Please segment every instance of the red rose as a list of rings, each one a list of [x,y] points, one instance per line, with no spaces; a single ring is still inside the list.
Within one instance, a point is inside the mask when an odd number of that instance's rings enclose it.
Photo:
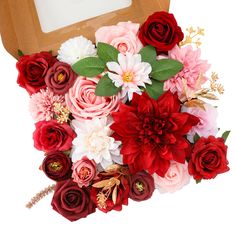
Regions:
[[[159,53],[162,52],[166,52],[170,50],[184,38],[184,35],[180,27],[179,27],[173,14],[168,13],[163,11],[159,12],[155,12],[153,15],[149,16],[145,23],[141,26],[139,33],[139,38],[144,45],[148,45],[149,44],[155,47]]]
[[[227,147],[224,142],[224,138],[215,138],[214,136],[210,136],[207,138],[201,137],[195,144],[192,153],[188,168],[189,170],[190,175],[193,175],[194,179],[198,180],[205,179],[210,179],[214,178],[219,174],[226,172],[229,170],[228,163],[228,161],[226,157],[227,153]]]
[[[180,163],[184,163],[189,154],[191,147],[185,136],[193,126],[197,125],[199,121],[198,118],[190,114],[180,112],[180,102],[177,95],[169,91],[165,93],[157,100],[151,99],[145,92],[141,95],[135,94],[130,105],[121,104],[119,112],[112,113],[114,121],[110,128],[114,131],[114,138],[122,142],[121,152],[124,164],[128,164],[131,172],[135,173],[139,171],[146,170],[151,174],[156,173],[162,177],[164,177],[170,165],[170,161],[174,160]]]
[[[93,186],[91,190],[91,198],[96,205],[98,209],[106,213],[112,210],[121,211],[122,209],[122,205],[128,205],[128,200],[129,192],[130,190],[128,181],[124,176],[114,175],[114,177],[108,176],[110,177],[100,174],[98,177],[98,179]]]
[[[53,57],[51,53],[47,52],[40,52],[42,53],[37,53],[35,54],[22,56],[17,63],[16,66],[19,72],[17,82],[21,87],[25,88],[30,95],[32,94],[40,91],[40,89],[46,88],[45,79],[46,74],[49,69],[57,60],[55,57]]]
[[[66,155],[63,153],[59,151],[54,151],[56,152],[51,152],[47,154],[42,164],[42,169],[48,178],[49,178],[56,181],[60,181],[65,180],[71,178],[72,172],[72,165],[71,158],[70,158]]]
[[[36,149],[47,152],[52,151],[65,151],[71,149],[73,139],[77,136],[70,126],[66,123],[61,124],[59,123],[55,120],[52,120],[48,121],[42,121],[35,123],[36,129],[33,134],[34,145]]]
[[[62,62],[57,62],[49,69],[45,78],[46,85],[56,94],[64,95],[74,83],[77,77],[77,74],[73,72],[73,71],[70,65],[67,64]]]
[[[93,202],[91,201],[90,196],[90,192],[88,188],[82,188],[78,187],[78,185],[71,180],[73,179],[68,179],[70,180],[58,182],[55,188],[55,190],[53,198],[51,204],[53,208],[53,209],[66,218],[71,221],[75,221],[79,219],[84,218],[88,215],[95,212],[95,206]]]
[[[133,200],[137,201],[141,201],[149,199],[152,195],[155,189],[154,180],[152,176],[148,173],[144,171],[142,171],[130,176],[130,190],[129,197]]]

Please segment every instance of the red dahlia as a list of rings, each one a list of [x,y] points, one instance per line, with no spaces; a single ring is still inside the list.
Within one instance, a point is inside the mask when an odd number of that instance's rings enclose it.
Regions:
[[[180,102],[178,99],[177,94],[173,94],[169,91],[165,93],[157,100],[151,99],[145,92],[141,95],[134,94],[134,96],[130,105],[121,105],[118,112],[113,113],[114,122],[110,128],[115,131],[114,136],[116,140],[122,141],[121,153],[123,156],[123,162],[129,166],[131,172],[135,173],[142,170],[146,170],[151,174],[156,173],[163,177],[167,171],[170,165],[170,160],[174,160],[180,163],[185,163],[186,157],[188,157],[191,147],[189,143],[184,136],[187,134],[192,127],[198,124],[199,120],[198,118],[188,113],[180,113]]]

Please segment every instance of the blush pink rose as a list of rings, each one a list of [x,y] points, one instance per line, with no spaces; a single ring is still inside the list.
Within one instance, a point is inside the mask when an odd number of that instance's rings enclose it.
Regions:
[[[215,137],[218,131],[217,122],[217,109],[211,105],[209,104],[204,104],[205,110],[202,109],[198,107],[187,107],[183,106],[182,109],[183,112],[186,112],[191,114],[199,118],[200,120],[200,122],[195,126],[191,129],[187,136],[190,142],[193,142],[193,138],[196,133],[201,137],[206,137],[206,138],[211,135]]]
[[[165,193],[168,192],[172,193],[180,189],[184,186],[189,183],[191,177],[190,176],[188,172],[188,165],[187,163],[183,164],[173,161],[172,160],[170,166],[164,177],[164,178],[156,174],[153,175],[155,186],[161,193]]]
[[[73,181],[77,183],[79,187],[81,187],[85,186],[85,187],[89,186],[90,182],[96,177],[96,164],[93,160],[89,160],[87,157],[83,157],[82,159],[74,163],[72,167],[73,172],[72,175]]]
[[[100,78],[94,78],[78,77],[75,83],[65,96],[66,105],[72,114],[74,118],[81,121],[84,120],[91,119],[95,117],[100,118],[109,116],[113,112],[119,110],[120,98],[120,94],[110,97],[104,97],[96,96],[95,93],[96,86]]]
[[[168,57],[172,59],[180,61],[183,65],[183,69],[175,76],[164,83],[164,89],[165,91],[169,90],[173,93],[177,92],[179,96],[183,95],[184,90],[183,81],[184,80],[185,80],[188,91],[195,91],[200,89],[203,83],[207,82],[207,76],[206,78],[205,74],[208,70],[210,67],[206,60],[202,60],[201,57],[201,50],[199,49],[194,50],[192,46],[188,45],[189,46],[181,47],[176,46],[170,51],[169,52]],[[202,75],[201,81],[199,81],[199,76]]]
[[[106,43],[111,45],[118,49],[121,53],[126,54],[126,52],[128,52],[132,54],[134,54],[138,53],[143,46],[137,35],[139,30],[140,25],[138,24],[133,23],[129,21],[130,22],[121,22],[116,25],[109,26],[105,26],[98,29],[95,34],[97,44],[99,42],[101,42]]]

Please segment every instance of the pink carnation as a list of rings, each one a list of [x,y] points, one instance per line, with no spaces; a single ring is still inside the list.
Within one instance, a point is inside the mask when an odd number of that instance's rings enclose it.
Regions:
[[[126,54],[126,52],[128,52],[132,54],[134,54],[138,53],[143,46],[137,35],[139,28],[139,26],[141,25],[130,22],[121,22],[116,25],[109,26],[105,26],[98,29],[95,34],[97,44],[99,42],[101,42],[106,43],[111,45],[118,49],[121,53]]]
[[[55,103],[59,103],[63,105],[65,104],[64,96],[58,95],[53,95],[55,94],[47,89],[45,90],[40,90],[40,92],[36,93],[31,96],[29,107],[30,107],[30,112],[33,118],[36,122],[40,121],[44,121],[44,120],[48,121],[52,119],[54,114],[54,105]]]
[[[190,182],[190,178],[191,178],[188,172],[188,166],[187,162],[184,164],[179,163],[174,161],[171,161],[171,164],[167,172],[164,177],[164,178],[156,174],[153,175],[155,186],[161,193],[169,192],[172,193],[182,188],[182,187],[186,185]]]
[[[192,143],[193,139],[193,138],[196,133],[200,136],[206,137],[206,138],[211,135],[216,136],[218,129],[216,119],[217,121],[217,109],[212,106],[213,105],[208,104],[204,104],[205,110],[202,109],[198,107],[187,107],[183,106],[182,109],[183,112],[186,112],[191,114],[199,118],[201,120],[200,121],[197,125],[192,128],[188,134],[188,138]]]
[[[100,78],[94,78],[78,77],[74,85],[65,96],[66,104],[68,108],[72,114],[74,118],[81,121],[83,120],[87,120],[91,119],[95,117],[100,118],[109,116],[113,112],[119,110],[120,98],[120,94],[110,97],[104,97],[96,96],[95,93],[96,86]]]
[[[210,67],[206,60],[201,60],[200,58],[201,54],[201,50],[199,49],[194,50],[192,46],[189,45],[181,48],[177,46],[176,46],[170,51],[169,52],[169,58],[177,60],[183,63],[183,69],[173,78],[166,81],[164,85],[164,90],[169,90],[173,93],[178,91],[179,98],[183,93],[183,80],[185,80],[187,85],[187,89],[191,91],[195,91],[200,89],[202,84],[206,82],[207,78],[204,74],[207,72]],[[199,79],[200,74],[201,76],[202,74],[201,82]]]

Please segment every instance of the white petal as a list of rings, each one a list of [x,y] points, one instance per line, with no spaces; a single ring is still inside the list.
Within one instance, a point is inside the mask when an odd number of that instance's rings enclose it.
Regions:
[[[115,74],[110,72],[108,72],[108,75],[109,77],[112,81],[116,87],[119,87],[123,85],[123,81],[120,75]]]
[[[108,62],[107,65],[108,69],[113,72],[118,73],[116,74],[122,75],[122,73],[123,73],[120,65],[116,62]]]

